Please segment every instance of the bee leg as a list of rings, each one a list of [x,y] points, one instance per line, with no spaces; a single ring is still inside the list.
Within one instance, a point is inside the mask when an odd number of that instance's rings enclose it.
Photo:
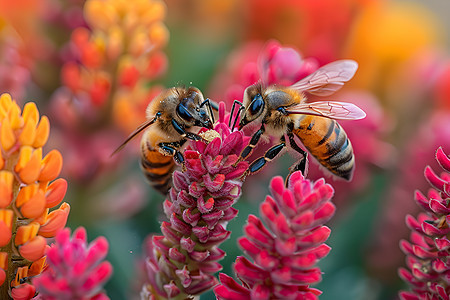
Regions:
[[[182,164],[183,171],[185,169],[185,165],[184,164],[185,160],[183,155],[178,149],[183,145],[186,140],[181,140],[180,142],[164,143],[159,143],[158,146],[161,150],[169,156],[173,156],[175,161],[179,164]]]
[[[195,141],[202,140],[202,137],[194,133],[189,132],[185,131],[185,130],[176,120],[172,119],[172,125],[177,132],[184,138],[187,138]]]
[[[294,165],[290,168],[290,172],[285,181],[285,184],[287,187],[289,178],[293,172],[297,171],[301,171],[304,176],[306,176],[307,165],[308,163],[307,156],[307,152],[305,151],[300,147],[298,145],[295,141],[294,135],[292,133],[288,134],[288,135],[291,148],[296,151],[302,155],[302,158]]]
[[[261,170],[266,164],[266,163],[271,161],[272,160],[280,153],[282,149],[286,147],[286,144],[284,136],[280,139],[280,143],[269,148],[262,157],[258,158],[250,164],[249,168],[248,169],[248,174],[252,174],[257,172]]]
[[[235,164],[233,165],[235,166],[241,161],[245,159],[251,154],[253,150],[256,146],[262,135],[265,131],[264,123],[259,130],[254,133],[248,145],[244,148]]]

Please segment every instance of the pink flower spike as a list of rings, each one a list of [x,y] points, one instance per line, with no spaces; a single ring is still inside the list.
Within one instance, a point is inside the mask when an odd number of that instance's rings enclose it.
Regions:
[[[103,297],[101,292],[103,284],[109,279],[112,273],[112,265],[106,261],[102,261],[106,256],[108,249],[108,242],[104,237],[100,237],[87,246],[87,236],[84,228],[78,228],[74,233],[70,240],[70,230],[66,228],[58,233],[55,239],[56,243],[51,246],[47,253],[47,258],[48,268],[41,275],[34,278],[33,283],[42,297],[76,298],[81,296],[86,297]]]
[[[245,178],[244,174],[248,168],[248,163],[244,161],[238,161],[242,149],[247,145],[249,138],[244,136],[240,130],[232,132],[227,123],[224,104],[219,104],[219,122],[215,124],[214,129],[202,128],[198,133],[204,139],[196,141],[188,141],[184,150],[185,165],[182,171],[175,171],[173,177],[173,184],[168,197],[164,204],[164,211],[169,221],[163,222],[161,226],[162,236],[152,240],[152,250],[148,254],[146,264],[149,268],[147,282],[143,289],[149,298],[169,298],[175,294],[180,298],[191,298],[212,288],[217,282],[213,274],[223,268],[218,262],[226,253],[217,247],[230,236],[231,232],[225,229],[228,222],[232,220],[237,214],[237,210],[231,207],[240,196],[242,183]]]
[[[418,215],[417,220],[411,216],[407,216],[406,223],[411,230],[410,242],[405,241],[401,241],[400,246],[401,250],[406,254],[407,267],[411,270],[399,269],[399,276],[411,286],[411,292],[399,292],[400,299],[448,299],[448,293],[450,285],[450,281],[447,262],[450,257],[450,243],[447,237],[450,231],[449,227],[450,219],[450,208],[449,210],[450,196],[446,190],[450,182],[450,173],[449,172],[450,160],[440,147],[436,152],[436,159],[444,170],[440,177],[429,167],[427,166],[424,173],[426,178],[432,187],[429,191],[426,198],[421,192],[415,192],[415,200],[426,212]]]
[[[335,208],[330,201],[333,194],[333,188],[321,180],[314,183],[304,178],[301,172],[294,172],[290,177],[288,189],[284,184],[284,180],[278,176],[272,179],[270,187],[273,196],[267,196],[265,200],[260,206],[260,212],[266,225],[256,216],[250,215],[244,229],[245,236],[238,240],[240,246],[254,261],[252,262],[243,257],[236,259],[234,269],[238,278],[242,281],[243,285],[237,285],[230,277],[220,274],[221,284],[213,290],[218,299],[227,299],[257,296],[266,299],[316,299],[321,292],[315,289],[310,289],[309,284],[315,283],[321,280],[321,270],[314,265],[329,253],[330,247],[324,244],[332,230],[322,224],[333,215]]]
[[[442,148],[443,147],[439,147],[436,152],[436,159],[442,168],[448,172],[450,172],[450,157],[445,154]]]
[[[431,168],[432,167],[427,166],[424,171],[425,177],[432,186],[439,190],[443,190],[444,184],[447,183],[443,180],[438,176],[437,176]]]

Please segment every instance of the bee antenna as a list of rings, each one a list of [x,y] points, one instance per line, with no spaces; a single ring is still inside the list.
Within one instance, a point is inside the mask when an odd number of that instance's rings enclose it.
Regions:
[[[158,112],[153,119],[147,121],[142,124],[133,131],[127,138],[110,156],[110,157],[114,156],[117,152],[121,151],[126,145],[129,142],[136,136],[145,129],[149,126],[156,122],[156,120],[162,115],[160,114],[162,113]]]
[[[234,99],[233,104],[231,107],[230,117],[228,121],[228,127],[231,127],[231,119],[233,118],[234,114],[234,112],[236,105],[240,105],[242,108],[242,103],[237,100],[235,100]],[[238,114],[239,114],[240,109],[239,107]],[[234,124],[233,127],[232,132],[234,128]],[[237,123],[235,122],[234,122],[235,124]]]
[[[229,121],[229,122],[228,126],[231,127],[231,124],[233,116],[234,116],[234,112],[236,105],[238,105],[240,106],[236,114],[236,117],[233,124],[232,130],[232,132],[235,126],[237,121],[237,117],[238,117],[240,112],[243,108],[243,104],[239,101],[238,100],[234,100],[230,114]]]
[[[215,123],[214,115],[212,109],[211,101],[208,97],[207,99],[203,101],[200,105],[200,108],[206,104],[208,108],[211,119],[213,124]]]

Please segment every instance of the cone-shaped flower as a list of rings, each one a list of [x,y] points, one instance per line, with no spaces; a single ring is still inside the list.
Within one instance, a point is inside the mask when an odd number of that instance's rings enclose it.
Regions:
[[[427,197],[417,190],[415,194],[415,200],[426,212],[419,215],[417,219],[409,215],[406,218],[406,224],[412,231],[410,238],[410,242],[403,240],[399,243],[402,250],[406,255],[406,260],[408,269],[400,268],[399,273],[400,277],[411,286],[411,291],[402,291],[399,295],[401,299],[450,299],[450,267],[449,263],[450,255],[450,242],[449,238],[450,228],[450,158],[444,152],[442,148],[439,148],[436,153],[436,159],[444,171],[440,176],[436,175],[430,167],[425,167],[425,177],[432,186]]]
[[[164,210],[169,222],[163,222],[161,226],[163,236],[153,236],[150,254],[146,261],[146,265],[148,276],[148,283],[143,287],[141,295],[143,299],[166,298],[177,298],[181,299],[204,292],[217,284],[217,279],[212,275],[223,268],[217,261],[222,259],[226,253],[217,247],[228,238],[231,232],[225,229],[226,224],[237,215],[237,210],[232,207],[241,194],[242,178],[248,167],[248,163],[244,161],[238,162],[239,155],[248,142],[248,138],[243,136],[242,132],[238,131],[231,132],[224,118],[225,107],[222,102],[219,109],[219,122],[215,125],[214,130],[202,130],[200,134],[205,140],[190,143],[184,153],[186,170],[182,172],[175,171],[173,178],[173,187],[169,192],[169,197],[164,204]]]
[[[99,237],[87,245],[87,238],[86,231],[83,227],[79,227],[70,238],[70,229],[66,228],[58,233],[55,239],[55,243],[51,245],[46,254],[48,266],[46,270],[32,280],[40,296],[46,299],[109,299],[102,290],[103,286],[112,274],[112,266],[108,261],[104,261],[108,251],[109,246],[107,240],[103,237]]]
[[[43,158],[42,147],[49,137],[49,122],[45,116],[39,117],[39,113],[35,104],[31,102],[24,105],[23,112],[9,94],[2,94],[0,98],[0,199],[0,299],[8,299],[8,293],[18,299],[28,299],[27,295],[34,295],[34,287],[25,281],[29,278],[39,274],[44,267],[45,259],[44,254],[48,246],[45,238],[52,237],[65,226],[70,207],[67,203],[63,203],[60,208],[49,211],[61,203],[68,185],[64,179],[57,179],[62,167],[62,161],[61,154],[56,150],[52,150]],[[56,223],[54,215],[59,215]]]
[[[334,215],[335,207],[331,201],[334,192],[333,188],[322,179],[312,182],[304,178],[300,171],[293,173],[288,180],[288,188],[286,188],[283,179],[278,176],[271,181],[270,187],[272,196],[267,196],[265,201],[260,205],[260,213],[265,225],[257,216],[249,215],[248,224],[243,228],[246,236],[239,239],[239,245],[254,262],[244,257],[238,257],[234,266],[237,277],[242,281],[242,286],[225,274],[220,274],[221,284],[213,289],[218,299],[316,299],[322,292],[309,286],[321,280],[321,270],[314,265],[330,251],[330,247],[324,244],[330,233],[330,229],[323,225]]]

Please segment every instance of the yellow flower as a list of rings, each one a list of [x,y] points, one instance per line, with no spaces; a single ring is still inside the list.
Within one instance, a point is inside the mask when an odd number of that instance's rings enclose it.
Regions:
[[[22,283],[22,279],[39,274],[45,266],[45,259],[44,254],[47,247],[46,238],[55,236],[57,232],[65,226],[70,208],[69,204],[63,203],[58,209],[49,210],[59,205],[66,193],[67,183],[64,179],[57,179],[62,167],[62,157],[58,150],[52,150],[43,157],[43,147],[47,141],[50,127],[48,118],[44,116],[40,117],[36,106],[33,102],[26,103],[22,111],[9,94],[1,94],[0,99],[0,263],[0,297],[10,286],[14,288]]]

